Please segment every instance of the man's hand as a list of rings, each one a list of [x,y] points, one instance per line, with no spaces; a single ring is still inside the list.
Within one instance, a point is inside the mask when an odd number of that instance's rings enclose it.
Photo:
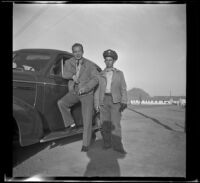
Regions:
[[[78,94],[81,95],[87,92],[86,87],[83,87],[79,89]]]
[[[127,108],[127,104],[123,103],[120,103],[121,106],[120,107],[119,111],[121,112],[125,111],[123,110]]]
[[[72,78],[75,83],[78,83],[78,79],[76,75],[73,75]]]
[[[95,106],[95,110],[97,114],[100,110],[100,106]]]

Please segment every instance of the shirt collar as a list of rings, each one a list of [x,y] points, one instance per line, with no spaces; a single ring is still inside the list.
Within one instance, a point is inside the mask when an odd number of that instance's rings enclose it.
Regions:
[[[115,71],[117,69],[113,68],[105,68],[104,71],[105,72]]]
[[[78,62],[82,65],[84,62],[84,58],[79,59],[81,60],[76,60],[74,56],[74,60],[77,65],[78,63]]]

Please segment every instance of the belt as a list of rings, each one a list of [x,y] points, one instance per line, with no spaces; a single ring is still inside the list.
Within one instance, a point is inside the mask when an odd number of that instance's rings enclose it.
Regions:
[[[112,95],[111,93],[105,93],[105,95],[109,96],[113,96]]]

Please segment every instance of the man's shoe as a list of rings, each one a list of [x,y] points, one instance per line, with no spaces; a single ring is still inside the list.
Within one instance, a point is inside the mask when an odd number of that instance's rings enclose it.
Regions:
[[[69,132],[77,128],[75,127],[77,126],[70,127],[72,126],[67,126],[69,127],[65,127],[64,131],[67,132]]]
[[[82,146],[81,152],[87,152],[89,150],[87,146]]]
[[[114,148],[115,151],[119,152],[124,155],[128,153],[123,149],[116,149]]]

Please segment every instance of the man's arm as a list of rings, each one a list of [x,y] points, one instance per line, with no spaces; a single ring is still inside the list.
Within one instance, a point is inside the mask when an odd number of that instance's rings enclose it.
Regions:
[[[123,72],[121,72],[121,90],[122,96],[121,103],[127,104],[127,87],[124,76]]]
[[[65,62],[63,69],[63,76],[61,76],[65,79],[73,79],[74,74],[75,76],[75,71],[70,61],[68,60],[66,61]]]
[[[95,65],[91,65],[91,78],[87,84],[85,86],[85,91],[86,93],[90,91],[95,88],[95,86],[99,83],[98,76],[99,72],[97,71],[97,67]]]

